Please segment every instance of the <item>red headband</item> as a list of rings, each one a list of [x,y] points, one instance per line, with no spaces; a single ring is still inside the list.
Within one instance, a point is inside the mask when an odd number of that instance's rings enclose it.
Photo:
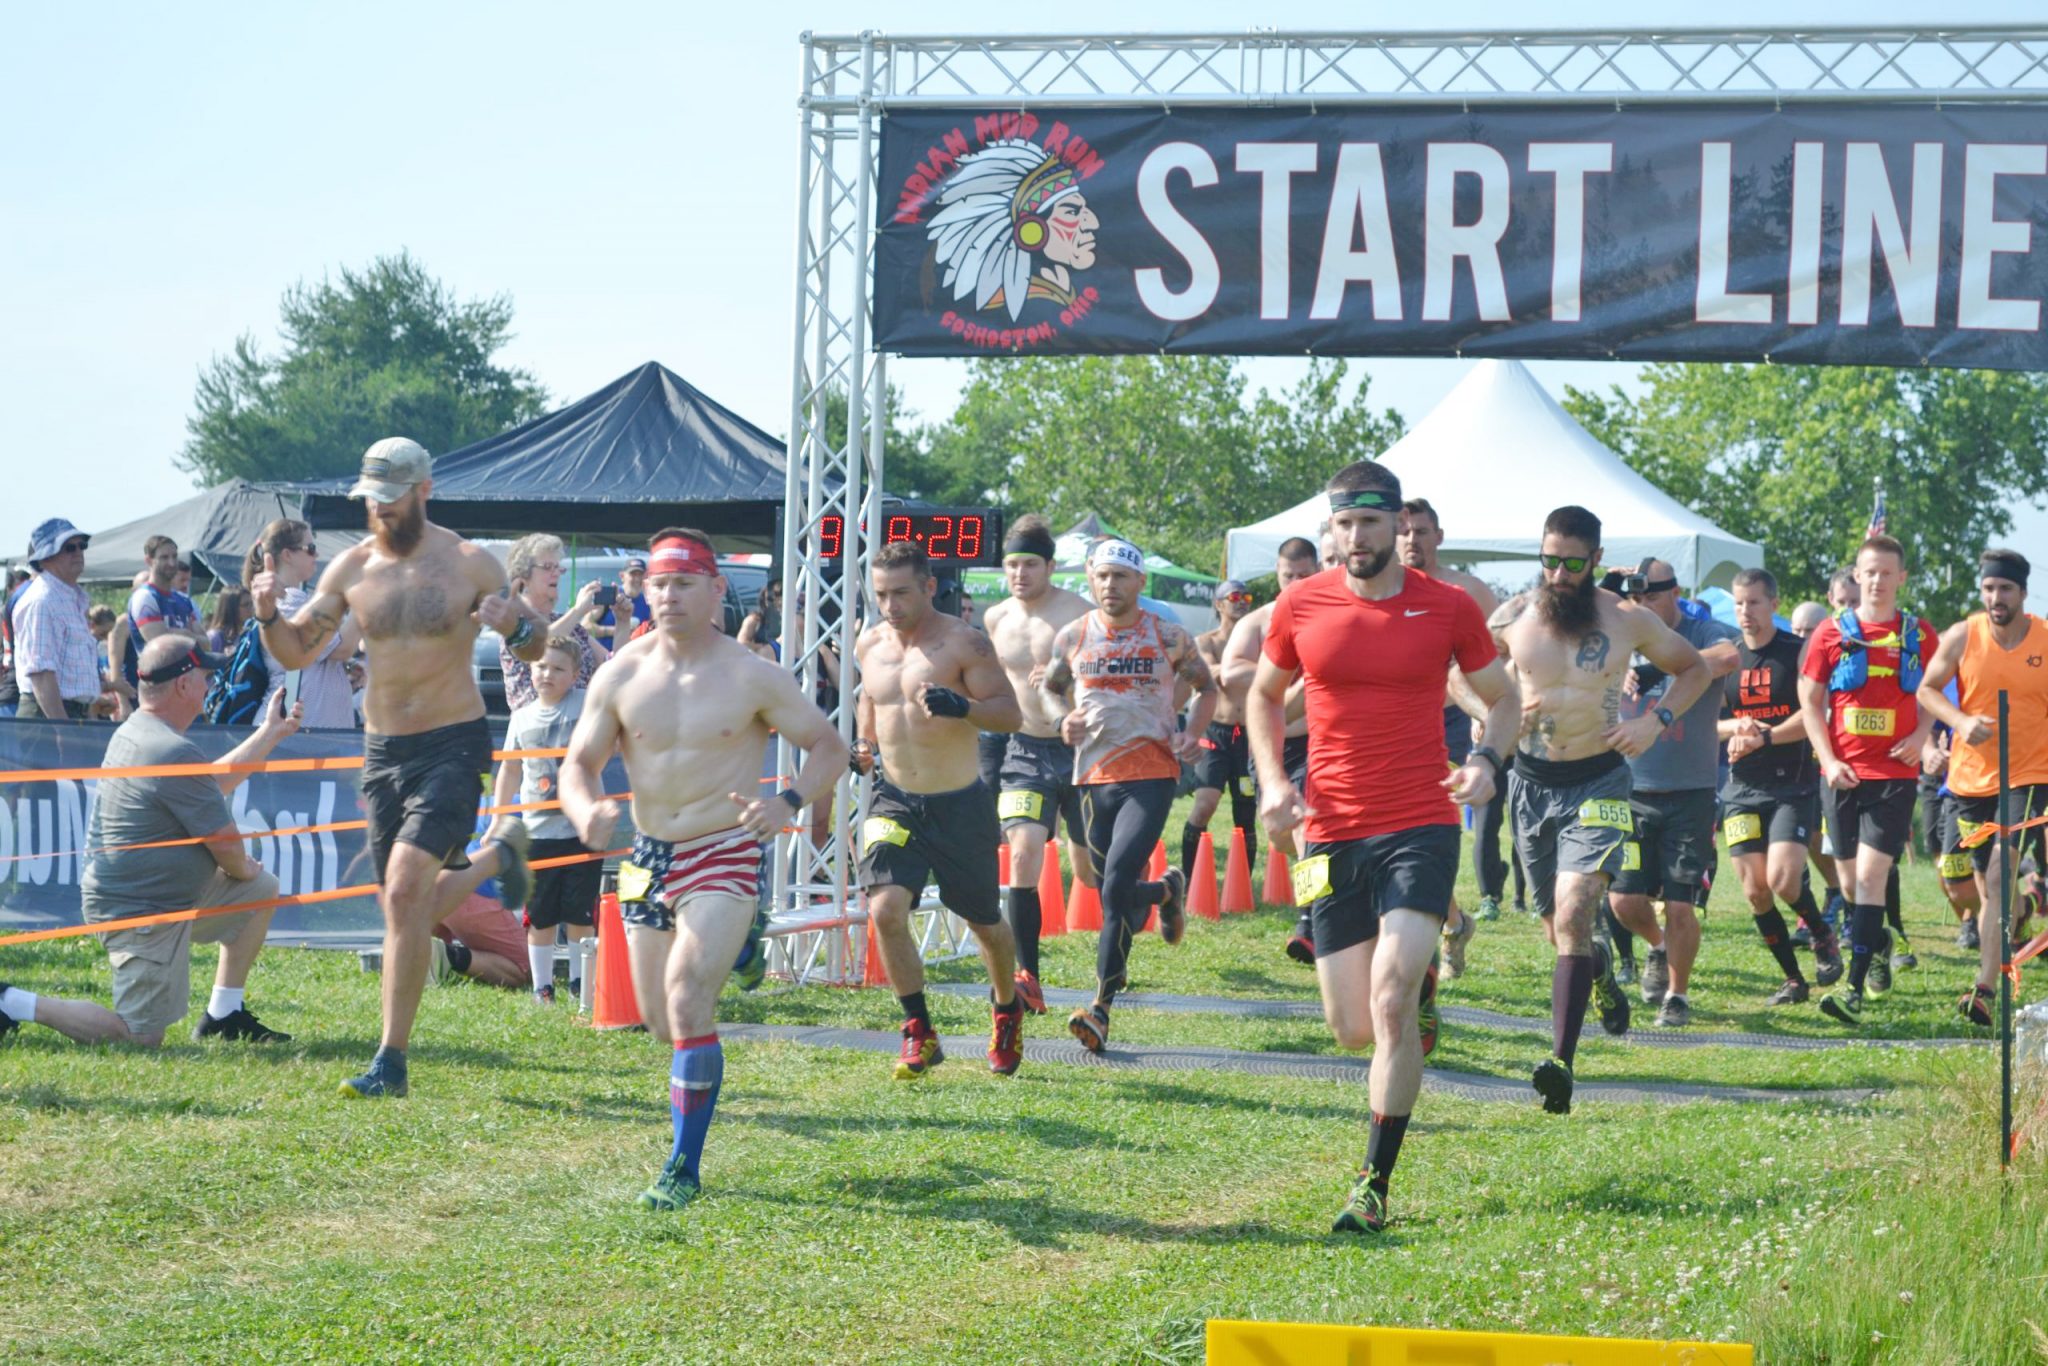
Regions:
[[[708,545],[693,538],[671,537],[658,542],[653,548],[648,568],[649,577],[680,573],[685,574],[717,575],[718,571],[715,554]]]

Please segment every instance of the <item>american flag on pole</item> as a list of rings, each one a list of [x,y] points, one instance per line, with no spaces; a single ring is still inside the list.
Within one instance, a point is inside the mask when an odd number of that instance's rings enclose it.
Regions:
[[[1886,496],[1881,483],[1876,490],[1874,506],[1866,532],[1866,538],[1887,534]]]

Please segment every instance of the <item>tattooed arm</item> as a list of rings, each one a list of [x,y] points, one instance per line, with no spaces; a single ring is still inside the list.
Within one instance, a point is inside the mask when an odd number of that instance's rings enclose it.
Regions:
[[[1191,758],[1213,717],[1219,694],[1210,666],[1186,631],[1177,625],[1162,623],[1161,638],[1169,659],[1174,665],[1177,679],[1191,690],[1194,697],[1185,728],[1172,740],[1176,754],[1183,758]]]
[[[346,594],[359,577],[369,552],[366,545],[355,546],[336,557],[323,574],[317,592],[289,619],[276,613],[269,569],[257,575],[251,587],[258,608],[269,606],[271,613],[267,620],[258,612],[259,629],[264,646],[285,670],[299,669],[317,659],[323,647],[336,634],[347,611]],[[264,591],[256,594],[257,580]]]

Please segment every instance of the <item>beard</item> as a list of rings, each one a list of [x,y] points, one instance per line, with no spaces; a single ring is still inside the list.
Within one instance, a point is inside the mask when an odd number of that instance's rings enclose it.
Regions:
[[[1374,552],[1355,552],[1345,555],[1345,570],[1351,578],[1359,580],[1370,580],[1380,575],[1393,559],[1394,547],[1390,545],[1384,549]]]
[[[1547,581],[1538,585],[1536,599],[1539,617],[1546,625],[1568,639],[1580,640],[1597,624],[1600,606],[1595,595],[1596,586],[1593,576],[1589,575],[1568,588],[1560,588]]]
[[[2000,604],[1987,608],[1987,614],[1992,623],[2002,627],[2011,623],[2016,614],[2013,608]]]
[[[416,502],[408,513],[397,519],[379,520],[377,536],[382,545],[400,555],[408,554],[421,542],[426,522],[424,504]]]

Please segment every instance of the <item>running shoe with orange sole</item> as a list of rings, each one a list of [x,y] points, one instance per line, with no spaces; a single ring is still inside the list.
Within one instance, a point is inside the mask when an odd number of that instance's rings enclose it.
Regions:
[[[1099,1003],[1073,1011],[1068,1022],[1069,1031],[1090,1052],[1101,1053],[1105,1048],[1109,1032],[1108,1009]]]
[[[944,1056],[937,1036],[925,1022],[913,1019],[904,1022],[901,1028],[903,1043],[893,1070],[893,1077],[898,1080],[911,1080],[922,1076],[944,1061]]]
[[[1023,1008],[1033,1014],[1043,1015],[1047,1012],[1042,984],[1037,977],[1028,970],[1018,969],[1014,976],[1014,987],[1017,999],[1023,1003]]]
[[[990,1070],[997,1075],[1008,1076],[1017,1072],[1023,1057],[1021,1050],[1021,1024],[1023,1011],[1020,1002],[1012,1003],[1016,1008],[1008,1010],[997,1008],[992,1011],[991,1041],[987,1052]]]

